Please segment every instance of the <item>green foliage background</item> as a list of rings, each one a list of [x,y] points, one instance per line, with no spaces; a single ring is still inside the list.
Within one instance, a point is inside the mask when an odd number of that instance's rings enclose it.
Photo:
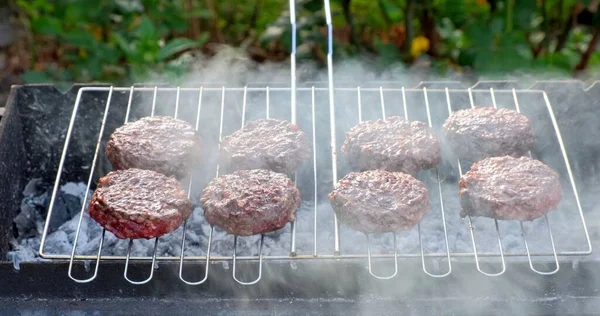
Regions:
[[[256,61],[284,61],[291,50],[291,33],[287,1],[275,0],[62,0],[14,0],[14,6],[18,8],[20,21],[28,33],[27,44],[28,64],[23,67],[22,79],[27,82],[49,82],[62,83],[100,81],[118,83],[140,82],[152,74],[174,79],[189,70],[191,58],[183,58],[193,52],[211,55],[223,44],[241,47]],[[468,0],[331,0],[334,13],[336,60],[351,57],[367,60],[382,68],[395,63],[409,64],[428,56],[434,71],[474,71],[480,74],[519,71],[527,72],[541,69],[569,73],[586,68],[593,70],[600,65],[600,55],[594,47],[600,23],[600,14],[588,8],[590,1],[572,0],[510,0],[502,1]],[[298,58],[323,63],[326,52],[325,23],[322,0],[298,0],[297,4],[298,24]],[[429,43],[419,55],[410,52],[414,38],[427,38]]]

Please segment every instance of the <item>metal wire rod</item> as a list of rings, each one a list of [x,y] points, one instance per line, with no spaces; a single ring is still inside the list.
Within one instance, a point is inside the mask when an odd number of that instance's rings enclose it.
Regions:
[[[193,282],[195,281],[187,281],[183,276],[184,248],[185,250],[185,236],[186,232],[187,220],[183,226],[183,236],[182,240],[180,260],[179,269],[179,278],[185,283],[189,285],[198,285],[204,283],[208,279],[210,262],[210,257],[212,238],[214,228],[211,226],[209,233],[207,249],[206,254],[205,265],[204,278],[199,281]]]
[[[331,149],[332,169],[332,182],[334,187],[336,186],[338,181],[337,170],[337,154],[336,135],[335,112],[334,92],[333,73],[333,30],[330,5],[330,0],[324,0],[325,15],[328,33],[327,37],[328,41],[327,67],[328,75],[328,88],[330,120],[330,133],[331,141],[330,145]],[[339,224],[337,216],[334,212],[333,214],[334,218],[334,255],[340,255],[340,243]]]
[[[255,284],[259,282],[262,276],[262,269],[263,257],[262,253],[264,242],[264,234],[261,234],[260,240],[259,253],[259,263],[258,276],[255,280],[251,281],[240,281],[237,277],[236,273],[237,253],[237,244],[238,236],[234,236],[234,246],[233,257],[232,262],[233,260],[233,265],[232,274],[235,281],[242,285],[251,285]]]
[[[211,246],[213,229],[212,225],[209,234],[208,243],[206,253],[204,277],[202,280],[194,282],[195,281],[187,281],[183,276],[183,265],[185,258],[185,244],[187,225],[187,219],[183,224],[183,231],[182,235],[181,248],[179,268],[179,278],[185,283],[189,285],[198,285],[204,283],[208,278],[209,267]],[[198,103],[195,126],[195,131],[198,131],[202,105],[202,98],[203,90],[201,89],[199,93]],[[190,172],[187,193],[188,200],[190,198],[192,186],[192,175]],[[178,88],[177,93],[176,107],[175,114],[175,118],[177,118],[178,109],[179,105],[179,94],[180,90]],[[244,108],[245,110],[246,93],[245,89],[244,96]]]
[[[498,221],[494,219],[496,230],[499,249],[499,253],[501,261],[501,268],[500,272],[494,273],[490,273],[486,272],[481,269],[474,230],[474,226],[472,222],[471,216],[467,216],[468,221],[468,225],[472,243],[473,251],[474,256],[476,265],[478,271],[483,274],[489,276],[499,276],[503,274],[506,270],[506,266],[501,235],[499,230]],[[467,90],[469,97],[471,109],[475,109],[474,101],[473,98],[472,89],[468,88]],[[462,167],[459,159],[457,159],[459,172],[461,179],[463,176]],[[448,104],[449,115],[453,114],[450,102],[450,97],[447,98]]]
[[[385,280],[391,279],[392,278],[396,276],[398,272],[398,260],[396,240],[396,233],[391,233],[393,234],[393,238],[394,256],[393,254],[394,262],[394,273],[388,276],[382,276],[375,274],[372,270],[372,257],[371,253],[370,234],[366,233],[368,234],[365,234],[367,239],[367,247],[368,267],[369,273],[374,277],[378,279]]]
[[[80,212],[80,214],[74,241],[70,258],[68,276],[75,281],[79,283],[86,283],[90,282],[96,278],[98,272],[105,231],[103,230],[98,249],[96,260],[96,264],[93,275],[89,278],[85,279],[78,279],[72,276],[72,268],[83,218],[86,207],[85,201],[88,201],[89,190],[86,190]],[[111,85],[108,95],[100,129],[96,144],[94,155],[91,166],[87,184],[87,188],[90,188],[93,178],[101,142],[113,93],[113,88]],[[81,91],[78,94],[74,111],[76,110],[80,103],[81,99]],[[64,155],[61,159],[61,168],[64,161]],[[47,226],[50,221],[48,219],[45,226]],[[57,185],[60,178],[57,176]],[[41,250],[43,247],[43,241],[42,239]],[[67,147],[66,144],[64,150],[66,151]],[[51,203],[50,207],[54,206]]]
[[[155,264],[156,260],[157,247],[159,238],[157,237],[155,240],[153,250],[151,265],[150,273],[147,279],[140,281],[135,281],[130,279],[128,275],[129,264],[130,260],[130,256],[133,244],[133,239],[130,239],[127,252],[125,265],[124,270],[124,274],[123,274],[125,279],[132,284],[137,285],[141,285],[150,282],[153,277]]]
[[[554,274],[558,272],[560,268],[560,266],[555,247],[555,245],[547,215],[544,216],[551,243],[553,252],[553,256],[555,264],[555,269],[551,271],[539,271],[534,267],[530,253],[529,246],[527,240],[526,233],[522,222],[520,222],[520,225],[523,238],[525,247],[527,252],[528,259],[531,270],[541,275],[550,275]]]

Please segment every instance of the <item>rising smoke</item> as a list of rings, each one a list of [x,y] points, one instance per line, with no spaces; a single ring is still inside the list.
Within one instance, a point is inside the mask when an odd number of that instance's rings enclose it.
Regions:
[[[267,116],[291,120],[291,105],[289,92],[276,89],[289,86],[289,64],[254,64],[235,49],[226,48],[213,58],[196,60],[181,86],[190,87],[205,86],[199,130],[205,139],[208,153],[205,164],[193,173],[192,200],[196,203],[202,188],[216,173],[216,160],[222,103],[224,107],[222,134],[227,135],[242,127],[243,89],[226,93],[224,102],[219,87],[247,87],[245,121]],[[329,103],[325,72],[313,65],[303,65],[298,68],[297,123],[312,141],[313,135],[312,106],[312,87],[315,87],[315,117],[316,193],[315,188],[313,161],[306,163],[297,173],[297,180],[304,202],[297,215],[296,248],[298,255],[332,255],[334,250],[333,213],[326,196],[333,184],[331,168]],[[346,131],[358,122],[358,85],[375,90],[361,90],[362,120],[380,119],[383,113],[380,87],[397,89],[383,91],[385,116],[404,115],[404,104],[400,87],[414,87],[424,80],[463,80],[463,87],[476,83],[457,74],[441,79],[426,72],[398,66],[382,72],[370,71],[371,67],[359,61],[350,61],[336,64],[334,75],[336,86],[349,89],[335,92],[336,139],[338,152]],[[558,252],[586,250],[586,240],[564,162],[541,93],[518,93],[521,110],[532,119],[539,141],[533,154],[555,168],[561,175],[565,196],[559,208],[548,215]],[[425,253],[446,253],[441,197],[443,203],[449,250],[454,253],[469,253],[473,251],[466,220],[459,218],[456,158],[444,147],[443,161],[440,165],[441,193],[438,189],[435,171],[423,171],[417,176],[428,185],[432,208],[419,227]],[[209,226],[203,221],[201,208],[196,208],[188,223],[186,237],[186,255],[205,255]],[[449,114],[444,86],[459,87],[454,83],[442,83],[431,87],[427,93],[434,130],[440,136],[440,126]],[[597,206],[598,186],[583,186],[581,169],[576,171],[583,207],[593,239],[597,236],[599,220]],[[70,254],[78,219],[77,215],[49,236],[47,253]],[[478,251],[482,253],[498,253],[498,243],[493,220],[474,219]],[[499,226],[505,253],[524,253],[525,249],[519,223],[502,220]],[[545,220],[541,219],[525,224],[530,250],[534,252],[551,252]],[[95,254],[100,236],[100,228],[86,213],[78,243],[78,254]],[[290,250],[291,230],[289,225],[282,230],[268,235],[265,241],[264,255],[287,256]],[[419,89],[406,90],[406,103],[409,119],[428,122],[424,91]],[[364,254],[366,250],[365,236],[342,226],[340,233],[341,254]],[[419,233],[416,227],[410,231],[398,233],[398,254],[420,255]],[[199,92],[181,92],[179,116],[195,125]],[[182,228],[160,239],[158,251],[160,256],[179,256]],[[212,256],[230,256],[233,249],[233,238],[216,228],[213,238]],[[13,255],[13,260],[34,260],[36,238],[21,239]],[[107,232],[103,255],[124,255],[128,244]],[[372,239],[373,253],[390,253],[392,246],[391,234],[381,234]],[[464,90],[449,93],[453,110],[470,107],[469,94]],[[164,93],[157,104],[157,114],[174,115],[174,95]],[[512,91],[498,88],[494,97],[498,107],[515,108]],[[239,239],[239,255],[255,254],[258,246],[258,236]],[[447,272],[448,262],[443,258],[426,258],[428,272],[439,274]],[[473,90],[475,106],[493,106],[490,90]],[[151,95],[147,93],[140,99],[147,103],[134,106],[131,120],[149,115],[147,111]],[[133,255],[150,255],[153,241],[140,240],[134,243]],[[479,287],[502,286],[516,296],[526,295],[523,287],[513,287],[508,280],[505,284],[477,283]],[[339,156],[338,161],[338,180],[351,170]],[[388,257],[375,266],[385,274],[392,262]],[[600,139],[597,126],[586,127],[587,137]],[[492,264],[483,266],[488,271],[499,270],[499,259],[491,259]],[[566,142],[577,137],[568,131],[562,131]],[[464,277],[458,287],[474,286]],[[265,86],[271,87],[267,109]],[[540,262],[552,261],[551,256],[533,259]],[[315,221],[317,225],[317,249],[314,245]],[[403,282],[411,282],[407,275],[399,275]],[[418,259],[410,259],[418,270],[420,263]],[[84,189],[72,194],[83,198]],[[569,118],[558,118],[566,121],[562,126],[569,126]],[[573,164],[579,164],[578,157],[571,157]],[[527,258],[519,257],[508,261],[521,261]],[[596,179],[595,173],[584,177]],[[453,260],[472,260],[468,257]],[[477,273],[474,264],[472,273]]]

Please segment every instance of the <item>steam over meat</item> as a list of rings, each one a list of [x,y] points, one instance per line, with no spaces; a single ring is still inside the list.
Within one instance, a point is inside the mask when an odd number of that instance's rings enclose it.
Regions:
[[[474,161],[489,157],[507,155],[517,157],[521,156],[533,148],[535,140],[533,130],[527,117],[513,110],[505,109],[497,109],[486,107],[457,111],[447,119],[443,126],[445,137],[455,153],[461,159],[465,159],[469,161]]]
[[[508,156],[487,158],[474,164],[459,182],[462,212],[460,216],[481,216],[504,220],[510,220],[531,221],[544,215],[557,206],[562,196],[562,190],[558,174],[548,166],[539,161],[526,157],[515,158]]]
[[[153,171],[137,169],[113,171],[102,177],[91,199],[89,210],[90,216],[102,226],[119,238],[152,238],[161,236],[178,228],[182,222],[188,218],[192,210],[192,206],[185,191],[177,180]]]
[[[260,119],[249,122],[241,129],[229,136],[223,138],[221,143],[220,158],[221,165],[234,170],[259,169],[266,169],[287,174],[293,173],[311,156],[306,136],[297,126],[286,121],[274,119]]]
[[[427,212],[429,208],[428,191],[424,184],[410,175],[397,172],[390,172],[383,170],[372,170],[368,171],[350,173],[339,181],[338,185],[329,196],[330,202],[340,221],[353,229],[367,233],[384,232],[391,232],[411,228],[419,222]]]
[[[296,209],[300,206],[300,195],[298,190],[286,175],[266,170],[254,169],[256,170],[240,170],[229,175],[225,175],[212,180],[204,190],[201,200],[204,211],[204,217],[209,224],[218,226],[224,229],[230,234],[244,236],[271,232],[282,228],[289,222],[295,220]]]
[[[435,167],[440,159],[440,148],[437,138],[426,124],[417,121],[411,122],[399,117],[390,117],[383,120],[361,122],[346,133],[346,139],[342,147],[342,152],[350,164],[362,170],[379,169],[414,174],[423,169],[429,169]]]
[[[121,169],[136,168],[156,171],[166,175],[180,178],[186,175],[195,163],[199,161],[201,154],[200,138],[191,125],[184,121],[165,116],[155,116],[153,117],[146,117],[134,122],[128,123],[114,131],[107,144],[106,154],[114,169]]]

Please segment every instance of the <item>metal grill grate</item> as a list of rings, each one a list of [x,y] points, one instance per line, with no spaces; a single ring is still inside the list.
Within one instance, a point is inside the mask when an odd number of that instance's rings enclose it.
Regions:
[[[459,257],[474,257],[477,269],[482,273],[493,276],[500,275],[506,270],[505,256],[528,258],[533,271],[542,274],[553,274],[559,270],[558,256],[591,254],[591,245],[573,175],[552,106],[545,92],[541,90],[492,89],[375,88],[335,88],[336,114],[328,110],[322,99],[322,94],[329,94],[329,87],[296,88],[297,103],[284,110],[279,104],[290,97],[290,88],[260,87],[231,88],[99,87],[87,87],[79,89],[67,134],[40,249],[40,255],[45,258],[71,260],[71,267],[74,260],[96,260],[94,274],[85,280],[77,279],[69,272],[69,276],[80,283],[94,280],[101,260],[126,260],[125,277],[133,284],[147,283],[152,278],[153,268],[145,281],[135,281],[128,278],[127,269],[130,260],[175,260],[180,262],[180,278],[188,284],[199,284],[207,279],[193,282],[184,279],[185,262],[194,261],[206,262],[206,275],[208,275],[208,261],[232,260],[234,277],[237,260],[259,260],[257,280],[247,282],[236,279],[240,284],[253,284],[259,280],[263,260],[282,259],[336,259],[367,258],[370,273],[379,278],[391,278],[397,274],[397,259],[404,257],[421,257],[424,273],[434,277],[442,277],[451,274],[451,259]],[[71,253],[48,253],[45,249],[49,222],[53,215],[53,209],[71,139],[80,108],[88,97],[104,97],[105,106],[96,144],[95,154],[89,167],[88,190],[92,184],[103,142],[112,131],[105,130],[107,119],[112,115],[111,108],[126,108],[124,122],[129,121],[135,94],[151,95],[148,115],[170,111],[172,116],[192,122],[202,135],[216,135],[215,145],[224,133],[224,127],[233,130],[240,128],[247,120],[261,116],[272,117],[276,111],[277,117],[295,120],[291,113],[298,112],[300,127],[312,137],[313,155],[311,163],[304,166],[302,174],[293,176],[296,182],[312,185],[312,192],[302,203],[311,206],[313,214],[299,213],[297,221],[311,221],[313,237],[312,248],[297,249],[296,224],[290,224],[289,255],[261,255],[265,236],[260,236],[259,255],[249,256],[236,256],[237,240],[235,236],[232,256],[210,256],[212,229],[208,233],[209,246],[204,256],[185,256],[157,257],[156,250],[161,238],[155,239],[153,257],[134,257],[129,255],[135,242],[130,240],[127,254],[123,256],[102,256],[104,230],[96,255],[77,255],[75,244]],[[539,118],[543,109],[549,121],[545,124],[534,124],[542,127],[542,135],[551,135],[558,150],[562,166],[556,166],[557,159],[547,163],[568,176],[568,187],[572,193],[564,195],[576,206],[574,210],[565,205],[555,212],[574,212],[581,223],[572,227],[570,234],[583,234],[577,249],[557,250],[549,218],[545,217],[537,221],[545,221],[551,251],[536,251],[529,246],[525,228],[520,224],[526,251],[505,253],[498,221],[494,221],[495,233],[498,246],[494,251],[477,252],[479,236],[490,232],[474,232],[475,219],[466,219],[474,252],[453,252],[448,241],[447,217],[457,217],[456,204],[443,189],[446,177],[454,172],[461,176],[465,166],[458,161],[452,166],[442,166],[438,169],[425,172],[418,177],[427,184],[431,199],[439,199],[439,203],[433,203],[430,212],[441,219],[439,231],[422,230],[422,224],[417,225],[419,247],[417,252],[399,253],[396,244],[396,234],[393,234],[393,253],[373,255],[371,239],[367,236],[367,253],[342,250],[342,228],[334,221],[333,225],[318,221],[317,212],[327,212],[333,222],[334,213],[323,204],[324,192],[331,190],[331,184],[337,182],[336,173],[347,173],[348,169],[343,159],[336,156],[336,150],[343,134],[349,127],[363,120],[400,114],[411,120],[423,120],[438,132],[444,119],[458,107],[473,107],[477,104],[487,104],[499,108],[499,103]],[[372,271],[371,257],[394,258],[395,270],[392,275],[380,276]],[[534,266],[532,256],[551,256],[557,265],[553,271],[538,271]],[[422,238],[441,233],[444,251],[428,252]],[[498,272],[485,272],[478,263],[482,257],[498,257],[501,266]],[[429,258],[443,258],[448,267],[441,272],[435,273],[428,270]],[[187,103],[185,113],[195,112],[195,116],[182,115],[183,110],[180,101],[184,93],[188,102],[192,93],[197,101],[194,112]],[[202,117],[210,114],[209,109],[218,110],[218,126],[201,125]],[[157,106],[157,96],[161,93],[175,98],[171,100],[172,106]],[[186,181],[189,194],[200,192],[204,187],[197,187],[191,175]],[[333,239],[326,241],[319,240],[318,231],[332,229]],[[233,119],[227,114],[233,109],[233,113],[241,111],[240,125],[227,123]],[[113,101],[116,94],[128,95],[128,102],[119,104]],[[87,205],[81,205],[77,238]],[[321,136],[320,131],[330,125],[330,135]],[[186,248],[185,232],[181,241],[181,250]],[[331,174],[332,180],[321,179],[323,174]],[[218,176],[218,164],[213,167]],[[478,219],[478,223],[492,220]],[[303,244],[311,243],[302,239]],[[329,156],[329,161],[321,161]],[[139,104],[143,109],[144,101]],[[322,245],[330,242],[334,245]]]

